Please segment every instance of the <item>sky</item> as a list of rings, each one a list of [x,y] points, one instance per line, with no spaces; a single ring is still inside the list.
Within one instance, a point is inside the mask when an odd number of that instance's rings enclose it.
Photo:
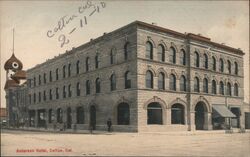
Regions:
[[[12,29],[15,28],[15,54],[17,58],[21,60],[24,66],[24,70],[30,69],[34,66],[65,52],[73,47],[77,47],[87,42],[92,38],[96,38],[100,36],[105,32],[109,32],[128,24],[136,20],[143,21],[149,23],[155,23],[159,26],[174,30],[182,33],[187,32],[201,35],[211,38],[212,41],[225,44],[236,48],[240,48],[245,52],[244,61],[244,76],[245,74],[244,84],[245,102],[249,102],[249,1],[204,1],[200,2],[196,1],[126,1],[65,1],[0,1],[0,32],[1,42],[0,46],[1,56],[1,107],[5,107],[5,94],[4,87],[6,79],[6,73],[3,66],[7,59],[9,59],[12,53]],[[96,6],[96,12],[92,7],[84,9],[87,3]],[[64,27],[58,26],[63,19],[65,23]]]

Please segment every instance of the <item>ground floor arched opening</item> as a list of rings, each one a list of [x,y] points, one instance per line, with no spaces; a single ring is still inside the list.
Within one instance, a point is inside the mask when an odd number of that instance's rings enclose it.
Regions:
[[[71,129],[72,120],[72,116],[71,109],[69,106],[67,109],[67,129]]]
[[[185,107],[181,104],[177,103],[177,104],[172,105],[171,110],[171,124],[185,124],[185,109],[184,111]]]
[[[130,121],[130,112],[129,105],[126,103],[120,103],[117,107],[117,124],[120,125],[129,125]]]
[[[205,114],[207,111],[207,110],[206,106],[204,102],[198,102],[195,107],[195,122],[196,130],[202,130],[206,129],[204,128],[205,122]]]
[[[163,113],[162,108],[160,104],[156,102],[154,102],[150,103],[147,107],[147,124],[158,124],[162,125],[163,123]]]
[[[90,128],[91,126],[94,131],[96,128],[96,107],[92,105],[90,108]]]

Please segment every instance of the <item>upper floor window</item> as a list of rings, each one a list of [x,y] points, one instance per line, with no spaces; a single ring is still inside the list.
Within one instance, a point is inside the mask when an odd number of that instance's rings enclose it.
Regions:
[[[64,64],[63,69],[63,78],[67,77],[66,76],[66,66]]]
[[[146,88],[153,88],[153,73],[151,71],[147,71],[146,74]]]
[[[114,48],[111,49],[110,58],[110,64],[114,64],[115,62],[116,49]]]
[[[169,86],[170,90],[172,90],[176,91],[176,77],[173,73],[172,75],[171,73],[169,81]]]
[[[66,86],[63,86],[63,98],[66,98]]]
[[[59,69],[57,67],[56,72],[56,80],[60,79],[59,78]]]
[[[204,93],[208,93],[208,80],[209,79],[205,78],[203,80],[203,91]]]
[[[124,44],[124,56],[125,60],[127,60],[131,53],[131,44],[129,42],[126,42],[125,46]]]
[[[87,57],[85,62],[86,70],[87,71],[89,71],[90,65],[90,61],[89,57]]]
[[[33,102],[36,103],[36,93],[34,93],[33,96]]]
[[[204,68],[207,69],[208,69],[208,58],[207,54],[204,54]]]
[[[146,58],[149,59],[153,59],[153,46],[151,42],[147,41],[146,44]]]
[[[227,95],[231,96],[232,95],[231,90],[231,85],[228,81],[227,86]]]
[[[41,75],[39,75],[38,78],[38,84],[41,85]]]
[[[234,66],[235,72],[234,70],[236,76],[237,74],[238,76],[238,63],[236,62],[234,62]]]
[[[187,91],[186,88],[186,79],[184,75],[182,75],[180,79],[180,91]]]
[[[56,91],[56,99],[59,99],[59,90],[57,86]]]
[[[111,91],[116,90],[116,78],[114,74],[112,74],[110,79],[111,87]]]
[[[228,73],[231,74],[231,63],[228,59],[227,63]]]
[[[47,77],[46,79],[46,73],[44,73],[43,78],[44,76],[43,80],[44,78],[44,83],[48,82],[46,81]]]
[[[51,83],[53,78],[52,77],[52,71],[50,71],[49,74],[49,80]]]
[[[219,63],[220,64],[219,66],[220,68],[219,67],[220,72],[224,72],[224,63],[223,59],[220,58]]]
[[[72,95],[71,89],[71,85],[68,85],[68,97],[71,97]]]
[[[101,83],[99,78],[97,78],[95,82],[96,88],[96,93],[100,93],[101,89]]]
[[[195,67],[199,67],[200,65],[200,59],[199,55],[197,51],[195,51],[194,54],[194,61]]]
[[[158,81],[158,89],[163,90],[165,89],[165,75],[161,72],[160,74],[159,72]]]
[[[221,95],[224,95],[224,84],[221,80],[220,83],[220,90],[219,90]]]
[[[181,48],[180,55],[180,64],[182,65],[186,65],[186,54],[184,50],[182,49]]]
[[[49,92],[49,99],[52,100],[52,89],[50,89]]]
[[[196,77],[194,79],[194,92],[200,92],[200,88],[199,79],[200,78]]]
[[[40,103],[41,101],[41,92],[38,93],[39,101]]]
[[[213,55],[212,60],[212,67],[213,71],[216,71],[216,59]]]
[[[176,62],[176,52],[175,48],[171,47],[170,48],[169,55],[169,59],[170,63],[171,63],[175,64]]]
[[[29,103],[30,105],[32,101],[31,94],[29,94]]]
[[[71,75],[71,64],[68,64],[68,77],[72,76]]]
[[[80,63],[79,59],[76,63],[76,74],[79,74],[80,70]]]
[[[100,63],[99,59],[99,55],[97,54],[95,57],[95,67],[96,69],[99,68],[99,61]]]
[[[89,95],[90,93],[90,81],[88,79],[86,82],[86,95]]]
[[[77,84],[76,90],[77,96],[80,96],[80,83],[78,81]]]
[[[46,91],[44,89],[43,94],[43,100],[46,101]]]
[[[125,89],[131,88],[131,74],[128,70],[125,74]]]
[[[212,94],[216,94],[217,93],[216,86],[216,81],[214,80],[212,80]]]
[[[238,84],[236,82],[234,85],[234,96],[239,96],[238,88]]]
[[[159,45],[158,46],[158,60],[164,62],[165,60],[165,49],[163,45],[161,44]]]
[[[36,77],[34,77],[33,79],[34,83],[33,81],[34,84],[34,88],[36,85]]]

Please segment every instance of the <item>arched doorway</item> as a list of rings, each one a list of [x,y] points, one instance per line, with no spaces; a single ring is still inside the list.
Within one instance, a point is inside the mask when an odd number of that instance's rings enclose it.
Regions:
[[[69,106],[67,109],[67,129],[71,129],[72,120],[72,116],[71,109]]]
[[[198,102],[195,107],[195,122],[196,130],[204,130],[205,118],[205,112],[207,112],[207,110],[206,106],[204,102]]]
[[[184,106],[181,104],[174,104],[173,106],[172,104],[171,111],[171,124],[185,124],[184,119],[185,112],[184,111]]]
[[[117,124],[120,125],[129,125],[130,121],[130,116],[129,105],[126,103],[122,103],[118,105],[117,110]]]
[[[158,124],[162,125],[163,123],[162,112],[162,108],[160,104],[156,102],[153,102],[149,104],[147,108],[147,124]]]
[[[90,124],[93,128],[94,131],[96,128],[96,107],[92,105],[90,108]]]

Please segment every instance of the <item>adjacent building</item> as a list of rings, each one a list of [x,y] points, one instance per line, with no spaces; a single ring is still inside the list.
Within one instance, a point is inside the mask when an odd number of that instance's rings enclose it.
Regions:
[[[139,21],[134,22],[114,31],[103,35],[65,53],[55,57],[26,71],[27,83],[20,89],[26,95],[24,112],[26,116],[26,125],[30,127],[38,127],[55,130],[62,129],[70,129],[74,130],[89,129],[90,125],[93,129],[102,130],[107,130],[106,121],[111,118],[113,125],[113,130],[138,132],[153,131],[181,131],[223,129],[230,126],[244,129],[245,123],[243,108],[244,92],[243,54],[242,50],[213,42],[209,38],[189,33],[185,34]]]

